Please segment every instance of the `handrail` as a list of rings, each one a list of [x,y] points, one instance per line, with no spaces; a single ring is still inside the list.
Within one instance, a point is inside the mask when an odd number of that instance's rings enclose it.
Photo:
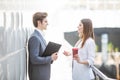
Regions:
[[[94,71],[95,75],[98,75],[101,79],[106,80],[116,80],[118,79],[113,79],[108,77],[104,74],[98,69],[94,66],[91,66],[92,70]]]
[[[8,59],[8,58],[17,54],[21,51],[25,49],[26,47],[26,46],[20,49],[15,51],[8,54],[3,57],[4,56],[0,57],[0,62],[1,62],[6,59]]]

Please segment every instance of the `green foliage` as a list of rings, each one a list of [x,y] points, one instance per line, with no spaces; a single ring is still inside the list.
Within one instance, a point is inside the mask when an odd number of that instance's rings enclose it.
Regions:
[[[99,48],[97,44],[96,46],[96,50],[94,51],[98,52]]]
[[[111,41],[109,44],[108,42],[108,52],[111,53],[114,51],[114,47]]]
[[[119,52],[119,48],[117,47],[114,48],[114,46],[112,42],[111,42],[109,43],[108,44],[108,52],[110,53],[115,52]]]
[[[119,52],[119,48],[117,46],[115,49],[115,52]]]

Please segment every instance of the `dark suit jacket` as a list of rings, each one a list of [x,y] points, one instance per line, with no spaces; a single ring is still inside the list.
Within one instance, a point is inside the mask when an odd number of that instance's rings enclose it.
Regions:
[[[30,80],[50,80],[50,76],[51,64],[51,60],[52,62],[51,56],[43,57],[41,57],[46,47],[46,43],[44,39],[40,33],[36,30],[35,30],[31,36],[28,42],[28,46],[29,58],[28,72]]]

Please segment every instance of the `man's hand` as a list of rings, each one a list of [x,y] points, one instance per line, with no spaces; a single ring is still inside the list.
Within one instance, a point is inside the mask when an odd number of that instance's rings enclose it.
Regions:
[[[57,60],[58,57],[57,52],[53,53],[51,56],[53,61]]]

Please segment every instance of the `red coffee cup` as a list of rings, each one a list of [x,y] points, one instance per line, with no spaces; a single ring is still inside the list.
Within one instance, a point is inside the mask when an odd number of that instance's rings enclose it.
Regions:
[[[73,56],[77,54],[78,54],[78,48],[75,47],[73,48],[72,49]]]

